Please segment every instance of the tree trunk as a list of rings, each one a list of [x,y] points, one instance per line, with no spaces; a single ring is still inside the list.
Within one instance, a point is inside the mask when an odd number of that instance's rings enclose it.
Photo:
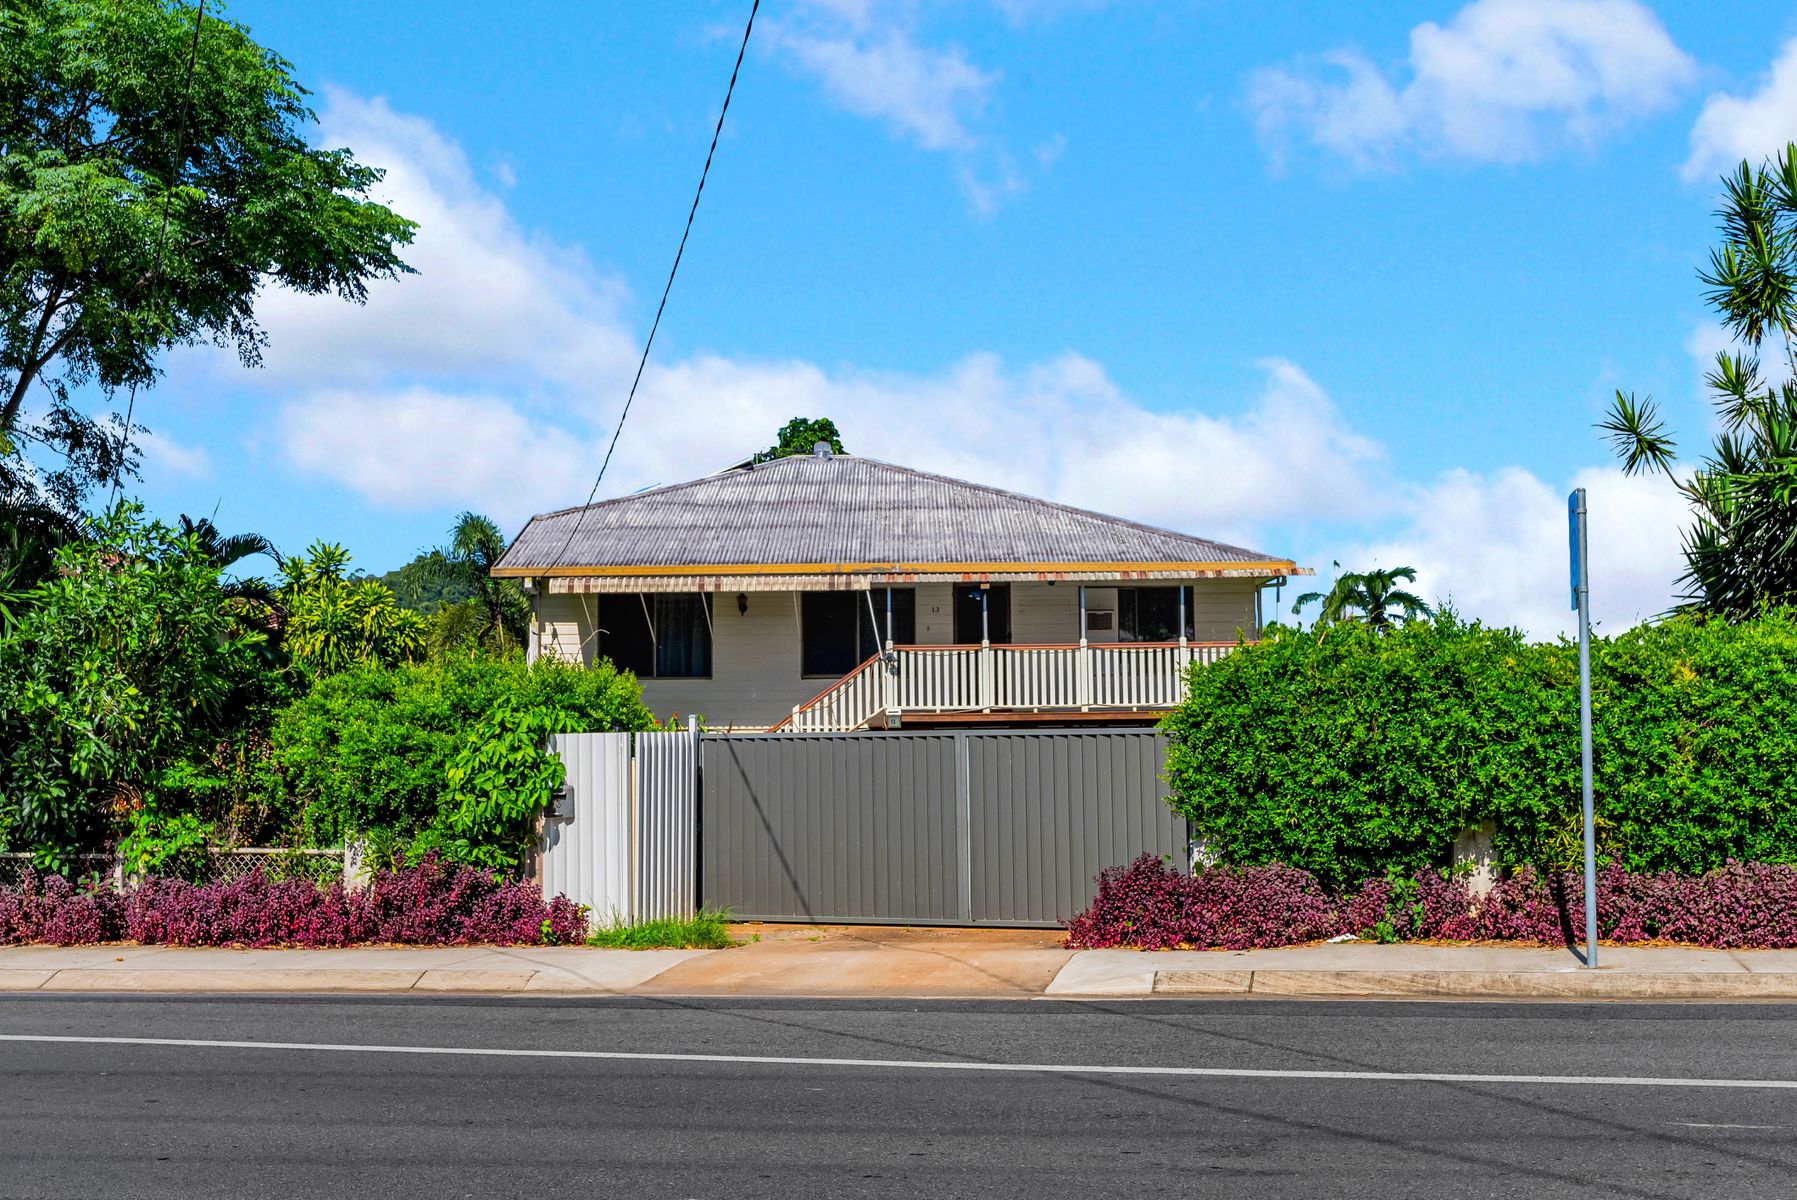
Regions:
[[[0,414],[0,433],[10,431],[14,426],[24,398],[32,382],[47,363],[49,356],[38,356],[62,295],[62,282],[60,278],[52,281],[46,297],[44,309],[34,332],[30,348],[22,357],[19,369],[19,376]],[[65,335],[52,348],[52,356],[67,339]]]

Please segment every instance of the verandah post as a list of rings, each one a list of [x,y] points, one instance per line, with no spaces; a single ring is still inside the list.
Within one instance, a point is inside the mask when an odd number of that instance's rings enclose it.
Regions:
[[[1086,587],[1082,583],[1078,590],[1079,603],[1078,626],[1078,647],[1076,653],[1075,686],[1075,702],[1083,710],[1089,709],[1092,703],[1092,666],[1088,640]]]

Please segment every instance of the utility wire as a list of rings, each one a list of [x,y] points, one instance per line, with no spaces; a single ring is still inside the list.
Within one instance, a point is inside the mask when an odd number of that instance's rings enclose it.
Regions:
[[[155,250],[154,265],[146,306],[154,317],[154,304],[162,284],[162,271],[172,196],[179,178],[181,160],[186,150],[187,126],[191,108],[191,91],[201,30],[205,17],[206,0],[198,0],[193,32],[183,86],[182,101],[177,127],[177,138],[171,154],[169,178],[164,191],[161,219]],[[126,416],[119,438],[118,459],[109,507],[116,503],[121,485],[125,459],[128,449],[139,383],[134,380],[130,389]]]
[[[715,153],[759,7],[759,0],[753,0],[752,6],[698,184],[678,247],[627,397],[587,500],[579,511],[566,539],[550,565],[558,565],[577,535],[588,509],[592,504],[611,460],[643,375],[689,236]]]

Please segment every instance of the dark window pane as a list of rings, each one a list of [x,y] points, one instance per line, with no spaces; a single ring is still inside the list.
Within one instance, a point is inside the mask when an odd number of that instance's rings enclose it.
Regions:
[[[1190,590],[1172,587],[1119,588],[1118,606],[1119,640],[1145,642],[1172,642],[1179,638],[1179,612],[1181,591],[1185,592],[1187,637],[1191,630]]]
[[[620,668],[632,671],[641,678],[652,678],[655,673],[655,651],[647,614],[644,609],[642,596],[635,594],[606,594],[598,599],[599,628],[598,653]]]
[[[886,589],[880,588],[869,591],[804,593],[801,600],[802,632],[802,671],[804,675],[835,676],[844,675],[882,650],[886,639]],[[891,592],[893,641],[897,644],[912,644],[916,638],[915,591],[909,588],[894,588]]]
[[[710,598],[703,593],[656,595],[654,602],[657,677],[670,678],[708,677],[711,673],[711,635],[708,608]]]
[[[884,648],[887,629],[887,599],[888,589],[877,588],[866,594],[872,600],[872,611],[870,615],[866,601],[862,601],[858,612],[861,619],[860,660],[864,661]],[[891,639],[896,646],[914,644],[916,639],[916,621],[915,590],[910,588],[891,588],[890,592],[891,602]]]
[[[863,603],[861,592],[811,592],[803,594],[801,601],[802,671],[804,675],[839,676],[849,673],[861,660],[857,655],[858,626],[867,622],[864,614],[858,616],[857,606]]]
[[[606,595],[600,598],[598,610],[600,621],[599,653],[619,667],[633,671],[639,678],[708,677],[711,673],[711,636],[707,613],[710,597],[697,593],[644,595],[640,594]]]
[[[985,627],[987,637],[993,644],[1008,644],[1011,640],[1009,594],[1009,584],[992,584],[985,588],[975,585],[956,585],[954,589],[954,641],[958,644],[978,644],[982,639],[982,595],[987,609]]]

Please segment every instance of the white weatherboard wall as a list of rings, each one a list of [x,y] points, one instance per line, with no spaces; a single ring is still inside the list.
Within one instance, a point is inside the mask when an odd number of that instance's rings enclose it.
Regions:
[[[757,592],[745,594],[747,612],[738,612],[735,593],[714,594],[712,616],[713,642],[712,677],[699,679],[643,679],[644,702],[659,719],[698,714],[710,729],[765,729],[833,684],[833,679],[802,674],[799,593]],[[1070,582],[1022,582],[1011,584],[1012,634],[1015,644],[1071,644],[1078,641],[1079,584]],[[603,634],[594,628],[599,598],[594,595],[539,594],[534,598],[540,651],[590,664],[603,654]],[[1256,580],[1227,578],[1192,580],[1194,637],[1200,641],[1233,641],[1239,633],[1255,637],[1254,604]],[[947,645],[953,638],[952,587],[946,583],[915,584],[918,645]],[[1088,585],[1089,607],[1116,607],[1116,588]],[[876,588],[872,595],[876,617],[883,622],[884,598]],[[1115,641],[1115,633],[1093,636],[1093,642]],[[1152,586],[1171,586],[1181,581],[1154,580]],[[864,605],[866,593],[854,593]]]
[[[562,894],[592,909],[593,919],[601,924],[691,915],[696,893],[696,766],[691,733],[570,733],[552,738],[550,749],[561,757],[567,770],[559,815],[545,820],[539,856],[539,877],[546,895]]]

